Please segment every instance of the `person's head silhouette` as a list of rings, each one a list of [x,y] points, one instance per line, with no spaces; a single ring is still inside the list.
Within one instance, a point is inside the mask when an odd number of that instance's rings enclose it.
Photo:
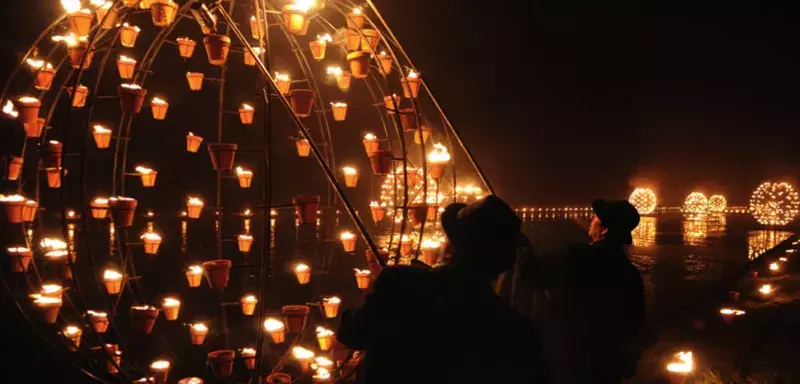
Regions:
[[[631,232],[638,226],[640,219],[637,209],[627,201],[622,200],[616,201],[607,201],[602,199],[598,199],[593,202],[592,207],[594,213],[589,230],[589,235],[593,242],[604,240],[609,242],[630,245],[632,244],[632,239]]]

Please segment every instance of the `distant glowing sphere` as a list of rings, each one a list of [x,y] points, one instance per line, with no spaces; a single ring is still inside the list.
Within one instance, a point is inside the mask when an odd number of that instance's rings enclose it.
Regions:
[[[694,216],[701,216],[706,214],[709,210],[709,201],[706,196],[702,193],[698,192],[692,192],[685,200],[683,209],[684,213]]]
[[[708,211],[712,213],[719,213],[724,212],[727,207],[727,201],[725,197],[721,195],[712,195],[708,200]]]
[[[655,211],[657,203],[657,198],[655,192],[649,188],[636,188],[629,197],[629,201],[637,210],[642,215],[647,215],[652,213]]]
[[[753,193],[750,199],[749,209],[754,218],[762,225],[777,226],[782,226],[791,222],[797,217],[800,210],[800,200],[797,192],[792,185],[786,182],[772,182],[768,181],[761,184]]]

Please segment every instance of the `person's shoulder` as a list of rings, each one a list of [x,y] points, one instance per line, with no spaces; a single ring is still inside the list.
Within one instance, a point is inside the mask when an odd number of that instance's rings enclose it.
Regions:
[[[412,280],[428,278],[431,274],[431,271],[427,269],[411,266],[403,265],[398,266],[392,266],[384,269],[381,272],[378,279],[385,281],[393,281]]]

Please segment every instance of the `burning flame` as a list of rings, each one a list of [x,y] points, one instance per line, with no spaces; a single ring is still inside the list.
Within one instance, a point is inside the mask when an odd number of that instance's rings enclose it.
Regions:
[[[320,326],[319,325],[316,329],[317,338],[318,337],[326,337],[333,336],[334,332],[330,330]]]
[[[354,168],[345,166],[347,167],[343,167],[342,169],[345,175],[358,175],[358,171]]]
[[[421,244],[421,248],[426,249],[437,249],[441,248],[441,242],[440,242],[436,240],[429,239],[425,239]]]
[[[187,201],[187,205],[192,206],[203,206],[204,204],[204,202],[199,198],[190,196]]]
[[[253,172],[249,170],[245,169],[241,167],[237,167],[236,170],[237,175],[240,176],[252,176],[253,174]]]
[[[48,62],[42,61],[44,60],[32,59],[30,58],[26,60],[26,62],[31,69],[36,70],[41,70],[45,69],[52,70],[53,68],[52,64]]]
[[[134,169],[140,174],[149,174],[153,172],[155,170],[142,166],[138,166]]]
[[[43,296],[35,299],[34,302],[37,305],[42,306],[50,304],[57,304],[61,305],[62,299],[53,297],[47,297]]]
[[[335,297],[329,297],[323,298],[323,302],[327,304],[337,304],[337,305],[341,303],[341,299],[339,297],[333,296]]]
[[[179,307],[181,304],[180,300],[177,299],[173,297],[167,297],[163,299],[162,307],[167,308]]]
[[[192,330],[201,333],[209,332],[207,331],[209,330],[206,324],[202,323],[195,323],[191,325]]]
[[[301,263],[296,266],[294,270],[297,273],[305,272],[310,270],[310,267],[306,264]]]
[[[109,129],[108,129],[101,125],[94,125],[93,127],[94,133],[101,134],[111,133],[112,131]],[[106,202],[107,204],[107,199]]]
[[[90,310],[88,310],[86,314],[92,317],[106,317],[108,316],[106,312],[101,312]]]
[[[377,140],[377,136],[370,132],[369,132],[365,134],[363,138],[364,141],[373,141]]]
[[[249,303],[255,303],[258,301],[256,297],[255,296],[251,294],[252,295],[247,295],[243,297],[242,297],[241,301]]]
[[[762,294],[767,295],[771,294],[773,290],[772,286],[769,284],[764,284],[759,288],[759,292]]]
[[[62,240],[58,239],[48,238],[43,238],[40,242],[40,247],[44,249],[49,251],[60,250],[67,250],[67,243]]]
[[[340,66],[330,66],[328,67],[327,68],[327,73],[328,75],[337,76],[335,77],[341,76],[343,72]]]
[[[103,279],[105,280],[112,281],[121,280],[123,275],[119,272],[115,270],[108,269],[104,271],[103,275]]]
[[[326,380],[330,379],[331,375],[330,371],[327,368],[323,367],[318,367],[313,377],[313,379],[320,380]]]
[[[150,368],[153,370],[158,371],[162,371],[166,370],[170,368],[170,362],[169,362],[165,360],[158,360],[151,363]]]
[[[780,269],[780,267],[778,263],[776,262],[774,262],[769,265],[769,269],[774,272],[779,271]]]
[[[122,28],[128,29],[132,29],[133,30],[137,33],[141,31],[141,29],[137,26],[132,26],[127,23],[127,22],[122,25]]]
[[[203,273],[203,269],[202,266],[198,265],[190,265],[188,269],[188,273],[192,275],[199,275]]]
[[[356,268],[354,268],[354,269],[356,276],[368,276],[372,273],[368,270],[360,270]]]
[[[19,102],[23,104],[34,104],[40,101],[36,98],[28,96],[23,96],[18,99]]]
[[[76,36],[73,32],[68,35],[58,36],[54,36],[50,39],[55,42],[62,42],[62,41],[66,43],[68,47],[73,47],[77,46],[80,42],[88,42],[87,36]]]
[[[240,234],[239,236],[238,234],[238,239],[241,240],[253,240],[253,236],[246,234]]]
[[[348,104],[344,102],[332,102],[330,103],[332,107],[347,107]]]
[[[379,204],[377,201],[371,201],[370,203],[370,207],[373,208],[381,207],[384,208],[387,206],[385,202]]]
[[[267,332],[277,332],[282,330],[286,328],[283,322],[274,318],[267,318],[264,322],[264,327]]]
[[[308,11],[313,8],[317,6],[317,1],[315,0],[295,0],[295,3],[293,4],[293,8],[299,11],[307,12]]]
[[[61,0],[61,4],[63,8],[68,14],[77,12],[81,11],[81,4],[80,0]]]
[[[54,284],[44,284],[42,287],[41,291],[44,295],[57,293],[61,291],[63,287],[59,284],[58,284],[52,283]]]
[[[360,7],[354,7],[352,11],[352,15],[362,15],[363,13]]]
[[[109,202],[108,198],[100,197],[98,197],[93,200],[92,204],[98,206],[108,206],[108,202]]]
[[[317,41],[322,44],[325,44],[333,41],[333,39],[331,35],[326,33],[326,34],[317,36]]]
[[[151,102],[152,105],[166,105],[167,103],[166,101],[158,97],[154,97]]]
[[[65,336],[74,336],[80,332],[80,328],[77,327],[72,325],[70,325],[66,327],[63,332]]]
[[[243,104],[242,105],[242,109],[249,111],[254,110],[254,108],[250,105],[245,103]]]
[[[315,362],[319,367],[323,367],[323,368],[332,366],[333,362],[329,359],[323,356],[319,356],[315,358]]]
[[[302,347],[294,347],[291,351],[292,355],[295,359],[303,361],[306,360],[310,360],[314,358],[315,356],[314,352],[309,350]]]
[[[419,74],[412,69],[410,69],[408,74],[407,77],[408,80],[412,80],[417,79],[419,78]]]
[[[146,242],[159,242],[163,239],[159,235],[153,232],[148,232],[143,234],[140,238]]]
[[[354,239],[357,236],[351,232],[347,231],[343,231],[340,235],[340,240],[345,241]]]
[[[692,352],[686,352],[680,351],[675,356],[679,362],[672,362],[667,365],[667,370],[670,372],[685,374],[692,372],[694,368],[694,364]]]
[[[118,62],[123,63],[132,63],[134,64],[138,62],[135,59],[122,55],[118,57]]]
[[[286,82],[290,81],[290,75],[289,77],[288,73],[283,73],[275,71],[275,80],[276,82],[280,81],[282,82]]]
[[[127,84],[121,84],[121,87],[124,88],[135,90],[138,90],[143,88],[139,85],[135,84],[131,84],[125,83]]]
[[[443,144],[439,143],[434,143],[434,148],[428,155],[428,161],[435,164],[443,164],[449,162],[451,158],[447,148]]]
[[[15,109],[13,103],[9,100],[8,99],[2,110],[2,112],[9,116],[13,118],[17,118],[19,114]]]
[[[241,350],[241,353],[243,357],[254,357],[256,353],[256,350],[252,348],[246,347]]]

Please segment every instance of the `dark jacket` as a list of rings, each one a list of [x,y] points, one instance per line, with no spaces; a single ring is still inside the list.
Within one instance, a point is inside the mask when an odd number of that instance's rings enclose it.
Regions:
[[[528,257],[522,263],[516,275],[535,292],[534,316],[543,340],[545,354],[553,383],[618,383],[622,377],[632,376],[641,351],[638,345],[638,338],[645,316],[643,283],[639,272],[629,259],[627,252],[622,245],[599,241],[590,245],[584,244],[573,246],[562,252],[536,257]]]
[[[493,292],[487,283],[472,279],[454,267],[447,266],[433,269],[413,267],[392,267],[383,271],[374,283],[362,307],[344,311],[337,337],[338,341],[352,349],[366,351],[366,382],[382,384],[393,383],[477,383],[481,382],[528,383],[538,382],[535,375],[541,375],[541,346],[536,338],[532,322],[505,303]]]

